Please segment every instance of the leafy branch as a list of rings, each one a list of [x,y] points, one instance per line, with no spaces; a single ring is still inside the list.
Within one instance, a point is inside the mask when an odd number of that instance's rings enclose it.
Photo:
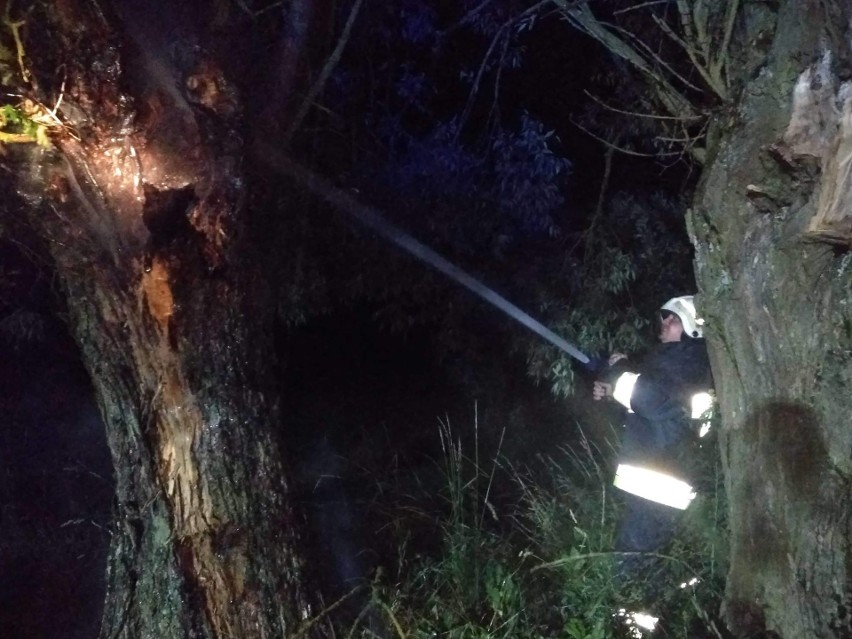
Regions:
[[[6,3],[0,22],[7,38],[11,37],[12,45],[0,44],[0,85],[7,89],[7,95],[17,96],[20,101],[15,104],[9,103],[0,104],[0,144],[22,144],[35,143],[42,147],[50,146],[48,132],[52,129],[60,129],[75,137],[56,114],[64,93],[64,82],[59,96],[53,109],[48,108],[32,95],[37,92],[37,84],[33,75],[25,63],[27,57],[22,36],[22,30],[26,23],[24,19],[12,17],[12,0]]]
[[[49,146],[50,142],[47,136],[47,126],[42,122],[38,121],[38,109],[31,103],[27,101],[20,107],[7,104],[0,107],[0,143],[36,143],[42,146]]]

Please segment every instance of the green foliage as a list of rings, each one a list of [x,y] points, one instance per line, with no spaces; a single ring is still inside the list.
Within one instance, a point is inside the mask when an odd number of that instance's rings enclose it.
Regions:
[[[0,107],[0,143],[11,143],[34,142],[42,146],[49,146],[50,142],[47,136],[47,128],[43,123],[38,121],[38,114],[25,111],[23,107],[6,104]]]
[[[454,639],[614,639],[633,635],[615,613],[619,607],[642,601],[647,583],[617,583],[615,565],[618,556],[612,550],[619,503],[610,492],[606,455],[583,438],[580,451],[564,450],[559,456],[541,459],[540,472],[520,471],[496,453],[485,467],[464,455],[447,428],[443,433],[445,497],[438,511],[398,512],[392,527],[406,540],[427,522],[435,520],[440,543],[433,554],[409,558],[405,549],[399,553],[399,564],[382,573],[396,575],[393,583],[374,583],[369,607],[386,620],[388,635],[416,639],[443,637]],[[688,511],[678,536],[665,553],[650,558],[648,578],[672,584],[653,601],[654,610],[662,616],[669,637],[721,637],[709,611],[717,610],[725,568],[719,557],[724,555],[723,497],[718,477],[710,476],[702,484],[709,490]],[[357,622],[349,636],[370,637],[375,634]],[[712,470],[715,455],[707,455]]]
[[[5,96],[18,96],[19,101],[14,104],[9,102],[0,104],[0,144],[36,143],[45,147],[50,145],[47,133],[48,129],[59,125],[59,120],[42,105],[31,99],[23,98],[30,92],[25,89],[32,80],[30,71],[25,63],[25,52],[21,33],[26,21],[11,19],[12,2],[8,2],[5,8],[5,12],[0,18],[3,27],[0,31],[0,84],[4,89]]]
[[[654,343],[653,320],[660,305],[670,297],[695,290],[689,263],[691,248],[683,230],[682,212],[683,204],[680,200],[656,193],[641,195],[616,193],[579,239],[577,246],[583,257],[575,261],[563,260],[553,280],[573,282],[572,290],[566,293],[549,286],[549,279],[539,286],[543,316],[549,317],[549,326],[589,354],[605,356],[614,352],[634,353],[646,349]],[[576,363],[544,344],[529,342],[528,370],[532,376],[548,383],[556,395],[568,395],[574,391]]]

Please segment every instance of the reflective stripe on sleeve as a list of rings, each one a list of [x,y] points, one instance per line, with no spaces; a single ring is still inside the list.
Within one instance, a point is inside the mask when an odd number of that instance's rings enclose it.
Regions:
[[[694,394],[691,398],[691,417],[694,419],[699,419],[713,406],[713,399],[710,393],[706,392],[700,392]]]
[[[613,392],[613,398],[628,409],[631,409],[630,402],[634,387],[639,375],[635,373],[625,372],[616,381]]]
[[[691,486],[685,482],[670,475],[649,469],[620,463],[615,474],[614,484],[617,488],[648,500],[681,510],[686,509],[696,495]]]

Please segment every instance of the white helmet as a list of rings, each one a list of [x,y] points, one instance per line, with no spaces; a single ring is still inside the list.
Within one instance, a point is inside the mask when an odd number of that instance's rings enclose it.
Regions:
[[[697,317],[693,295],[672,298],[663,305],[660,310],[671,312],[678,316],[681,321],[685,334],[692,338],[699,338],[703,337],[704,319]]]

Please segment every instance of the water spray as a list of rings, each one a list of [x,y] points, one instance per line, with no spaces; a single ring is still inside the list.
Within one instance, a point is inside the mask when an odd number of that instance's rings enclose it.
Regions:
[[[591,362],[590,358],[573,345],[549,329],[537,320],[481,282],[388,220],[377,209],[363,204],[351,195],[315,173],[296,163],[288,157],[260,141],[256,146],[260,158],[277,171],[288,176],[338,210],[345,213],[431,267],[446,275],[583,364],[588,366]]]

